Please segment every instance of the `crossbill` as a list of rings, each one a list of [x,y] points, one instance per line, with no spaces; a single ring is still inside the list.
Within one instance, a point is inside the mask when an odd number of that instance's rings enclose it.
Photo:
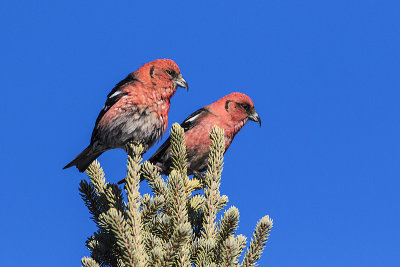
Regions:
[[[127,143],[135,141],[140,141],[144,147],[144,153],[163,135],[168,125],[168,115],[170,107],[170,100],[175,93],[178,87],[188,88],[188,85],[182,76],[179,68],[175,62],[169,59],[157,59],[142,66],[135,72],[129,74],[125,79],[118,83],[108,95],[104,106],[97,118],[91,138],[89,146],[67,165],[63,169],[76,166],[80,172],[85,171],[90,164],[104,152],[111,149],[118,148],[128,149]]]

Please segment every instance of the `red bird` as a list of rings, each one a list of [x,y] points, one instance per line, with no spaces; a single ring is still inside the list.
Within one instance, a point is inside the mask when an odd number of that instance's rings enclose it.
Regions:
[[[117,148],[121,148],[126,149],[126,144],[131,141],[141,141],[144,146],[144,152],[148,150],[164,133],[168,124],[168,114],[170,106],[170,100],[176,91],[177,87],[183,87],[188,89],[188,84],[183,78],[177,65],[174,61],[167,59],[159,59],[145,64],[136,71],[130,74],[123,80],[117,84],[109,94],[105,104],[96,121],[89,146],[63,169],[75,166],[83,173],[91,163],[104,152],[110,149]]]
[[[186,118],[181,125],[185,132],[185,138],[187,153],[188,171],[188,175],[193,174],[196,176],[201,176],[201,173],[206,170],[208,161],[209,149],[211,142],[209,136],[210,131],[214,125],[224,129],[225,137],[225,153],[236,135],[246,123],[249,120],[256,121],[261,125],[261,120],[254,108],[254,104],[250,98],[244,94],[235,92],[224,97],[211,104],[200,109]],[[168,138],[149,160],[153,164],[161,170],[161,173],[168,175],[170,171],[171,163],[171,147],[170,138]]]

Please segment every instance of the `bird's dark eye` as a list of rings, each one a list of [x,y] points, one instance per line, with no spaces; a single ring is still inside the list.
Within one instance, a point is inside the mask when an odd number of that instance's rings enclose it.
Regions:
[[[250,109],[250,105],[246,104],[247,103],[242,103],[241,105],[246,111]]]
[[[166,70],[166,71],[171,77],[175,77],[176,76],[176,72],[173,70]]]

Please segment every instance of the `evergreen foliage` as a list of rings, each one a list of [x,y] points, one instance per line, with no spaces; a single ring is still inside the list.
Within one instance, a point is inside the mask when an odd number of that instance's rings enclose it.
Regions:
[[[223,165],[224,143],[224,131],[215,126],[210,133],[211,147],[207,170],[202,180],[195,178],[190,179],[187,175],[186,150],[183,130],[178,124],[174,124],[171,131],[171,136],[173,165],[171,173],[166,181],[160,176],[157,169],[148,162],[141,163],[143,147],[138,143],[130,144],[132,153],[128,158],[125,190],[127,202],[125,202],[122,190],[115,184],[108,183],[98,161],[93,162],[86,172],[90,179],[90,183],[84,180],[80,184],[80,193],[98,229],[87,241],[86,245],[91,252],[91,257],[82,258],[82,265],[87,267],[110,266],[211,266],[256,266],[270,233],[273,223],[267,215],[258,222],[249,247],[240,265],[239,258],[246,246],[246,237],[242,235],[235,235],[239,220],[239,210],[234,206],[224,211],[220,221],[216,222],[217,215],[227,205],[228,197],[220,194],[219,190]],[[151,188],[153,194],[140,195],[139,190],[141,176],[147,181]],[[204,194],[193,192],[204,189]]]

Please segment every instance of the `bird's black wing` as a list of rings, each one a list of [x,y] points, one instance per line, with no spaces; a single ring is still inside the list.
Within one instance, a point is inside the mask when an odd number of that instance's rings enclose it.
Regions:
[[[183,121],[180,125],[184,130],[184,132],[186,132],[194,127],[198,122],[201,118],[210,112],[207,108],[202,108],[193,113]],[[168,137],[168,138],[160,147],[150,158],[149,161],[153,163],[158,162],[162,162],[168,148],[170,147],[171,143],[170,137]]]
[[[207,114],[211,112],[209,110],[205,108],[202,108],[193,113],[183,121],[180,125],[184,130],[185,132],[191,129],[196,125],[200,118],[201,118]]]
[[[128,94],[126,93],[125,93],[121,90],[124,86],[137,80],[137,79],[133,73],[131,73],[124,79],[117,84],[108,95],[105,103],[96,120],[94,129],[92,134],[91,141],[95,141],[93,140],[96,135],[97,131],[96,129],[99,122],[107,111],[124,96]]]

